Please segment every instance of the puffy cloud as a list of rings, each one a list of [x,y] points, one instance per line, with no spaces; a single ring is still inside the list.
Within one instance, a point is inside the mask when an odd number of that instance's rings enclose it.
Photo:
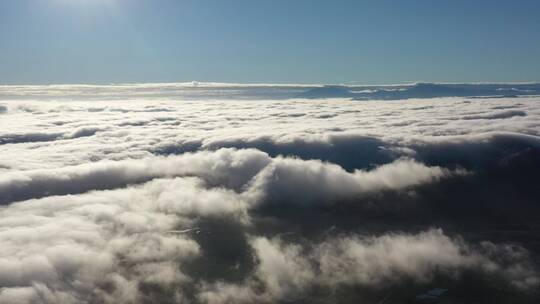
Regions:
[[[454,239],[447,236],[440,230],[433,229],[415,234],[394,233],[370,237],[354,235],[331,238],[315,244],[301,245],[284,241],[279,238],[254,237],[251,242],[256,254],[258,265],[252,275],[243,285],[220,282],[203,286],[199,299],[206,303],[237,303],[291,301],[302,299],[309,301],[310,297],[322,295],[313,292],[313,289],[326,290],[331,296],[339,289],[348,286],[366,286],[378,289],[396,285],[409,279],[420,283],[432,281],[436,275],[457,278],[467,271],[479,272],[484,275],[506,280],[525,291],[536,288],[540,283],[538,275],[530,270],[531,262],[523,248],[496,245],[492,243],[487,243],[474,247],[460,239]]]
[[[235,189],[241,187],[254,175],[271,161],[267,154],[254,150],[237,151],[230,149],[224,149],[216,152],[204,152],[174,157],[163,157],[115,162],[107,161],[49,170],[34,170],[5,173],[0,179],[0,190],[3,194],[1,203],[53,195],[73,194],[82,193],[90,190],[113,189],[131,184],[144,182],[158,177],[195,176],[201,177],[211,184],[224,186]]]
[[[265,238],[256,238],[252,240],[252,245],[257,255],[259,261],[256,276],[264,282],[268,292],[272,298],[277,298],[290,297],[307,287],[307,284],[315,278],[315,274],[310,268],[309,262],[303,258],[302,249],[299,245],[294,245],[284,246],[277,241],[272,242]]]
[[[317,195],[333,199],[377,191],[382,189],[397,190],[441,178],[450,173],[440,168],[430,168],[409,160],[400,160],[373,170],[350,173],[335,165],[312,160],[308,161],[278,157],[273,159],[266,154],[255,150],[222,149],[214,152],[202,152],[171,157],[159,157],[145,160],[97,163],[58,170],[24,171],[17,175],[9,174],[4,177],[2,193],[17,195],[47,196],[43,198],[13,203],[1,210],[0,238],[4,247],[0,260],[2,296],[33,297],[41,292],[38,287],[42,286],[52,299],[67,297],[76,302],[91,300],[118,302],[142,301],[147,295],[136,290],[142,286],[174,286],[175,293],[182,294],[181,286],[197,279],[197,275],[182,273],[183,265],[201,254],[200,244],[190,237],[190,233],[209,233],[220,235],[216,230],[208,230],[208,221],[219,219],[246,226],[245,231],[251,229],[250,209],[269,202],[270,193],[281,193],[283,200],[296,205],[301,197],[293,194],[295,189],[304,193],[317,186]],[[303,273],[304,266],[299,246],[290,246],[277,250],[267,239],[253,239],[250,244],[256,252],[265,252],[257,258],[260,263],[257,276],[263,279],[273,298],[295,296],[296,290],[313,279],[310,271]],[[97,191],[101,186],[115,190]],[[274,273],[274,269],[280,269],[286,273]],[[127,187],[115,189],[118,183]],[[139,181],[141,185],[128,185]]]
[[[269,200],[287,204],[322,203],[347,199],[387,190],[401,190],[409,187],[432,182],[452,175],[451,171],[438,167],[428,167],[409,159],[399,159],[394,162],[380,166],[373,170],[369,171],[358,170],[352,173],[347,172],[339,166],[314,160],[304,161],[296,159],[279,158],[263,169],[254,179],[251,191],[262,191],[262,196],[267,196]]]
[[[45,303],[53,303],[61,299],[75,303],[94,301],[109,303],[128,303],[142,300],[139,290],[141,284],[168,284],[177,285],[190,279],[179,270],[177,263],[195,258],[199,253],[199,246],[191,239],[178,234],[168,233],[181,225],[189,225],[192,221],[167,215],[174,210],[163,212],[153,203],[161,192],[152,183],[145,188],[125,189],[75,196],[62,196],[22,202],[1,210],[0,238],[3,248],[0,260],[0,283],[3,287],[0,298],[20,298],[23,303],[31,303],[36,294],[43,300],[42,293],[48,293]]]
[[[114,162],[108,161],[50,170],[33,170],[7,173],[0,177],[0,191],[4,194],[0,202],[5,203],[32,198],[54,195],[76,194],[92,190],[113,189],[131,184],[140,183],[159,177],[194,176],[201,178],[210,185],[228,188],[238,191],[249,188],[251,195],[267,195],[281,199],[290,199],[294,201],[337,200],[383,190],[398,190],[435,181],[452,175],[451,171],[438,167],[429,167],[409,159],[400,159],[370,171],[357,170],[351,174],[335,164],[312,160],[308,161],[278,157],[273,159],[265,153],[255,150],[220,149],[214,152],[207,151],[168,157],[158,157],[136,160]]]

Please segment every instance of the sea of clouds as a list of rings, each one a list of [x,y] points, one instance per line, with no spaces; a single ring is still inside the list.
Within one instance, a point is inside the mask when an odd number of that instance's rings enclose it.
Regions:
[[[414,302],[416,295],[436,286],[448,289],[447,300],[484,303],[532,303],[540,300],[540,186],[540,96],[412,98],[400,100],[304,99],[294,97],[311,88],[301,86],[193,84],[83,86],[0,86],[0,303],[347,303]]]

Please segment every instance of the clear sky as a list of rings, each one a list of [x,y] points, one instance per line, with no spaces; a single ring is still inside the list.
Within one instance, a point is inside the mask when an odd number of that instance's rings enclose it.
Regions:
[[[375,84],[420,81],[461,82],[482,81],[540,81],[540,1],[462,0],[331,1],[305,0],[232,0],[228,1],[182,0],[0,0],[0,84],[93,83],[207,81],[233,82],[312,83],[333,83],[352,82]]]

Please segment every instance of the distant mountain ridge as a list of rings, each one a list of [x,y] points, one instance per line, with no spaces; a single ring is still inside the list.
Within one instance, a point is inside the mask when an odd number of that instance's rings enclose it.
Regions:
[[[253,84],[191,82],[187,83],[159,83],[92,85],[85,84],[71,85],[0,85],[0,100],[68,100],[72,99],[83,100],[118,100],[136,98],[171,98],[181,100],[198,100],[205,99],[228,100],[284,100],[296,98],[316,99],[325,98],[343,98],[357,100],[395,100],[415,98],[458,97],[511,97],[540,95],[540,83],[484,83],[474,84],[422,83],[390,85],[348,85],[300,84]]]
[[[540,83],[520,84],[449,84],[427,83],[417,83],[410,85],[380,86],[358,86],[328,85],[311,89],[299,94],[296,98],[306,98],[310,99],[327,98],[351,98],[357,100],[394,100],[416,98],[459,97],[478,97],[482,96],[493,97],[511,97],[533,95],[540,95]]]

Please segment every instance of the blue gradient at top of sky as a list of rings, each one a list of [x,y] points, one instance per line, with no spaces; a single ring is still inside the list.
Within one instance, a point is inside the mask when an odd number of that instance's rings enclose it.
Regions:
[[[424,1],[359,1],[275,0],[271,1],[137,0],[0,0],[0,84],[162,82],[192,81],[299,83],[339,83],[352,82],[372,84],[424,81],[452,82],[493,81],[540,81],[540,1],[499,1],[428,0]]]

